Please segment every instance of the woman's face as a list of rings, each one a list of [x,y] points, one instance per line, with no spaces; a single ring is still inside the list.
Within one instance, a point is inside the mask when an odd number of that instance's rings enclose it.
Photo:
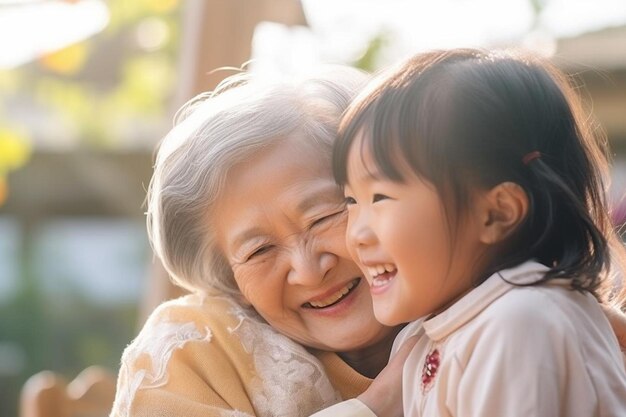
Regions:
[[[314,348],[342,352],[347,352],[369,346],[389,335],[392,331],[375,321],[368,286],[359,269],[351,259],[345,245],[346,215],[342,194],[332,179],[329,158],[299,138],[290,138],[256,154],[253,158],[235,166],[229,172],[226,189],[212,217],[219,247],[230,263],[237,283],[244,297],[270,325],[298,342]]]

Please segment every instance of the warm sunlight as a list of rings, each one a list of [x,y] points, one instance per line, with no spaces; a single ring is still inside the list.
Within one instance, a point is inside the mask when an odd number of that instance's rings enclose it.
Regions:
[[[6,69],[13,68],[32,60],[87,38],[104,29],[109,21],[109,12],[105,2],[101,0],[84,0],[79,2],[57,1],[0,2],[0,69]]]

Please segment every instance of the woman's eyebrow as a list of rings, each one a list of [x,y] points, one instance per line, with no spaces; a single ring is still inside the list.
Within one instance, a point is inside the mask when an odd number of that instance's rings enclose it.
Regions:
[[[254,227],[248,228],[234,235],[234,236],[229,245],[231,251],[235,251],[241,247],[244,244],[249,241],[259,237],[263,234],[263,230],[259,227]]]
[[[338,204],[343,201],[343,196],[339,188],[334,185],[326,187],[311,194],[305,198],[300,201],[297,205],[297,209],[301,212],[305,212],[310,209],[320,204],[325,204],[329,203],[333,204],[337,203]]]

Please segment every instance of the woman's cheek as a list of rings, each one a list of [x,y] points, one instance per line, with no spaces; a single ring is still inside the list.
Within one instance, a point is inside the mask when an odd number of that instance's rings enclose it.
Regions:
[[[354,262],[358,264],[358,257],[356,251],[356,246],[353,239],[351,239],[351,229],[353,226],[353,221],[355,217],[354,213],[350,214],[350,213],[346,216],[345,229],[344,227],[343,237],[344,243],[351,258]]]
[[[328,231],[324,234],[323,238],[326,239],[332,240],[332,242],[340,242],[343,247],[345,244],[345,236],[347,228],[348,222],[347,216],[343,216],[331,225]]]
[[[253,301],[249,296],[254,294],[254,282],[252,278],[254,277],[254,269],[244,265],[239,265],[233,268],[234,277],[238,287],[245,299],[249,302]]]
[[[265,254],[256,259],[250,260],[246,263],[233,267],[234,278],[240,291],[246,300],[253,304],[257,301],[261,294],[265,294],[275,281],[279,272],[278,263],[276,257],[269,254]]]

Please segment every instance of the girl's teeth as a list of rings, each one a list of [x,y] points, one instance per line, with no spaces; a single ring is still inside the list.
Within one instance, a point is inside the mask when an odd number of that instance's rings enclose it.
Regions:
[[[380,287],[385,285],[389,283],[389,281],[393,279],[395,275],[391,276],[386,273],[394,273],[397,269],[395,265],[387,263],[387,264],[372,266],[367,268],[370,276],[372,277],[370,286],[376,287]]]
[[[374,287],[379,287],[387,284],[390,281],[387,279],[377,279],[373,280],[371,285]]]
[[[387,272],[392,272],[396,270],[396,267],[392,264],[383,264],[385,265],[380,265],[369,267],[367,268],[369,273],[371,277],[376,277]]]

